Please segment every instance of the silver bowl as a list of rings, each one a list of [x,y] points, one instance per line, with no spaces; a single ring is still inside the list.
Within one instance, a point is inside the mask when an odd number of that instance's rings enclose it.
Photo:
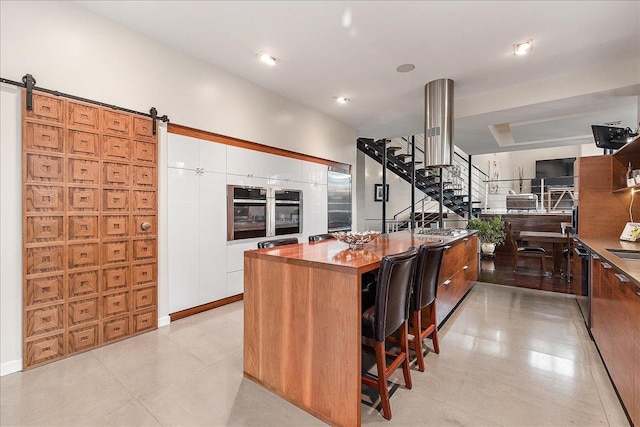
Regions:
[[[340,241],[348,244],[350,248],[354,248],[361,247],[366,243],[370,242],[377,238],[380,232],[376,231],[368,231],[364,232],[342,232],[332,233],[333,237]]]

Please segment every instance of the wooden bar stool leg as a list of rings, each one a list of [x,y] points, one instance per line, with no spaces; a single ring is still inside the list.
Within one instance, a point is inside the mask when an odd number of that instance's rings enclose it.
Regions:
[[[414,334],[414,348],[416,355],[417,362],[419,371],[424,372],[425,369],[423,351],[422,351],[421,328],[421,310],[412,310],[413,336]]]
[[[440,353],[438,337],[436,310],[436,306],[435,301],[433,302],[430,308],[430,321],[433,326],[434,324],[434,329],[432,335],[432,340],[435,353],[438,354]]]
[[[406,319],[401,328],[401,352],[404,358],[403,365],[403,375],[404,373],[405,384],[408,389],[412,389],[412,382],[410,374],[410,370],[408,352],[408,322]],[[420,340],[420,336],[418,334],[418,340]]]
[[[383,413],[384,418],[391,420],[391,412],[388,388],[387,387],[387,373],[386,362],[385,343],[383,342],[376,341],[375,345],[376,361],[378,373],[378,386]]]

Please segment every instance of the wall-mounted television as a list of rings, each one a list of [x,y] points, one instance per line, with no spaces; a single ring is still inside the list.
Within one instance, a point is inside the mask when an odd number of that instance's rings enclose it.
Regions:
[[[572,157],[570,158],[544,160],[540,160],[536,161],[536,178],[532,183],[532,191],[536,193],[540,191],[541,179],[544,179],[546,188],[551,187],[569,187],[574,185],[574,165],[576,158]]]

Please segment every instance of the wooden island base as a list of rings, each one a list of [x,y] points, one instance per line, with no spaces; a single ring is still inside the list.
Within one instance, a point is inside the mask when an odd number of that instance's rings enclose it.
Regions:
[[[413,236],[412,232],[400,232],[382,236],[360,249],[348,249],[345,244],[335,241],[326,241],[313,244],[307,243],[245,252],[244,279],[244,375],[264,387],[329,424],[344,426],[360,426],[361,419],[361,274],[377,269],[383,255],[402,252],[411,246],[436,243],[437,239]],[[439,307],[438,320],[444,319],[477,279],[477,238],[471,234],[457,239],[445,239],[450,248],[446,251],[441,278],[442,307]]]

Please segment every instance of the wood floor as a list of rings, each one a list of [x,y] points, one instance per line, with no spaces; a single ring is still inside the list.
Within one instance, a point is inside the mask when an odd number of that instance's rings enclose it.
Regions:
[[[478,280],[482,282],[533,289],[562,293],[572,293],[572,284],[559,275],[552,275],[548,271],[546,276],[542,276],[540,272],[539,263],[538,259],[528,259],[524,258],[519,261],[519,267],[515,273],[512,269],[512,259],[511,255],[497,254],[494,259],[481,259],[480,264],[479,276]]]

